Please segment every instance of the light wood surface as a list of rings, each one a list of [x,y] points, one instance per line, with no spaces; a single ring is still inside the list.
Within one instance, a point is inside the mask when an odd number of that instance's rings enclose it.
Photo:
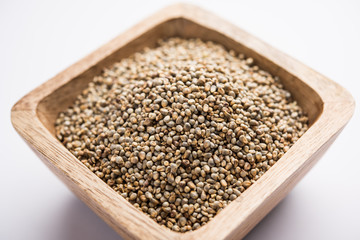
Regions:
[[[14,127],[41,159],[71,190],[125,239],[241,239],[275,206],[276,206],[316,162],[331,144],[352,116],[355,104],[350,94],[339,85],[231,24],[205,11],[191,5],[177,4],[166,8],[146,19],[43,84],[22,98],[12,109],[11,117]],[[159,225],[119,195],[75,158],[54,136],[54,122],[59,112],[68,107],[89,81],[105,67],[147,46],[155,46],[156,39],[177,36],[188,38],[198,37],[204,40],[211,40],[219,43],[230,49],[243,53],[255,59],[255,63],[272,74],[279,77],[285,86],[308,114],[311,127],[281,159],[254,184],[203,227],[195,231],[186,233],[177,233]]]

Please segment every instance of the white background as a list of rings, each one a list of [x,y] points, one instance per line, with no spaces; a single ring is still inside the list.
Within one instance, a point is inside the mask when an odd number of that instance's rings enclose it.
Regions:
[[[10,109],[15,102],[34,88],[139,21],[172,1],[51,1],[6,1],[0,0],[0,172],[0,239],[9,240],[21,239],[36,240],[119,239],[118,235],[68,190],[42,163],[15,132],[10,121]],[[279,49],[294,57],[339,83],[350,91],[360,105],[360,5],[358,1],[276,1],[197,1],[194,3],[214,12]],[[360,141],[360,123],[359,108],[357,108],[351,121],[321,160],[281,203],[249,234],[245,239],[360,239]]]

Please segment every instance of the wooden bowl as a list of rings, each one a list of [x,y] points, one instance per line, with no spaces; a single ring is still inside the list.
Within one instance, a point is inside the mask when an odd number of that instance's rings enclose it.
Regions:
[[[12,109],[11,116],[14,127],[49,168],[85,203],[125,239],[239,239],[244,237],[269,211],[277,205],[322,155],[334,140],[351,117],[354,110],[354,101],[350,94],[339,85],[290,57],[225,21],[205,11],[190,5],[178,4],[166,8],[135,26],[37,88],[18,101]],[[154,47],[158,39],[174,36],[189,38],[195,37],[220,43],[226,47],[254,58],[255,63],[272,74],[280,77],[283,84],[291,93],[309,116],[310,128],[277,163],[254,184],[204,226],[195,231],[184,233],[176,233],[158,224],[123,198],[73,156],[54,136],[54,123],[58,113],[72,104],[76,97],[103,68],[147,46]]]

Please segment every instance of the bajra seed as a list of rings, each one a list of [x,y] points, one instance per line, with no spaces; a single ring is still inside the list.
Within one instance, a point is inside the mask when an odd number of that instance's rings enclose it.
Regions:
[[[93,79],[71,107],[59,114],[56,124],[56,137],[86,166],[122,196],[158,223],[178,232],[184,232],[200,228],[226,206],[248,188],[284,155],[294,143],[307,129],[307,118],[288,92],[282,86],[278,78],[256,66],[256,61],[241,54],[237,56],[233,50],[229,52],[221,45],[196,39],[171,38],[166,40],[160,40],[157,48],[147,49],[115,63]]]

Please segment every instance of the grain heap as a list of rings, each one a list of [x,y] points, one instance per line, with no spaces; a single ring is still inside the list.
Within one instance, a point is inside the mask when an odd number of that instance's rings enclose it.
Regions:
[[[114,64],[93,80],[77,99],[75,104],[59,115],[56,121],[56,136],[79,160],[117,192],[160,224],[176,231],[184,232],[197,229],[213,218],[217,213],[249,187],[271,167],[307,129],[307,119],[288,91],[284,90],[279,81],[268,73],[253,65],[253,60],[226,50],[220,45],[195,39],[188,40],[176,38],[159,41],[159,47],[152,49],[146,49]]]

